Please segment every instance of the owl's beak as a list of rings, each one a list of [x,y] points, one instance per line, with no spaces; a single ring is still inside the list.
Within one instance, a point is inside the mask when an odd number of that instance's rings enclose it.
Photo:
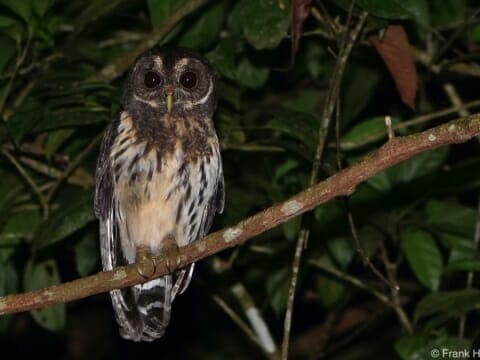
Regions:
[[[167,111],[170,112],[172,108],[173,104],[174,96],[174,89],[172,85],[167,85],[165,89],[166,103]]]

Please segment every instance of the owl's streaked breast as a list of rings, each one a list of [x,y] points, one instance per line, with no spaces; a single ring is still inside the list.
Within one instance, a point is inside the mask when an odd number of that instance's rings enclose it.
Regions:
[[[207,200],[214,194],[220,158],[216,137],[195,138],[196,143],[203,142],[209,145],[200,149],[194,149],[194,143],[182,136],[182,128],[175,133],[176,142],[173,151],[162,151],[161,144],[150,144],[148,140],[140,141],[132,120],[127,114],[123,112],[118,129],[118,134],[114,142],[110,155],[113,170],[115,197],[118,201],[120,230],[122,234],[122,247],[128,262],[134,261],[136,247],[142,246],[149,247],[153,253],[158,253],[165,238],[169,235],[173,235],[179,246],[183,246],[198,238],[200,227],[207,205]]]

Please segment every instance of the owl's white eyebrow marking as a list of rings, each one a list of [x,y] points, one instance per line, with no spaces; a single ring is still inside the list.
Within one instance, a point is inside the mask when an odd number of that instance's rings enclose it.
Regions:
[[[158,56],[154,58],[154,62],[160,71],[163,69],[163,60]]]
[[[149,100],[144,99],[136,95],[134,95],[135,100],[145,103],[155,108],[156,108],[160,105],[157,102]]]
[[[173,68],[177,71],[182,69],[188,64],[189,60],[190,59],[185,58],[181,58],[183,59],[178,60]]]

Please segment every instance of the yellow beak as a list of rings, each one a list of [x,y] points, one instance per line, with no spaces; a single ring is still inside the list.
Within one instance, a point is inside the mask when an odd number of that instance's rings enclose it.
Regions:
[[[166,103],[167,111],[170,112],[172,108],[174,99],[174,89],[172,85],[167,85],[165,89]]]

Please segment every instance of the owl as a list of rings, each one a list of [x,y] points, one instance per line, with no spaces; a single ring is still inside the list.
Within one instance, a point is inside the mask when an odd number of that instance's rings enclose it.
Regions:
[[[95,213],[100,223],[101,258],[104,270],[111,270],[118,266],[134,263],[141,255],[162,256],[171,247],[182,247],[201,238],[208,232],[215,214],[224,210],[224,182],[219,144],[212,119],[217,99],[217,75],[204,57],[189,50],[178,49],[151,49],[137,58],[127,79],[123,100],[123,109],[118,119],[110,124],[105,133],[101,146],[96,170]],[[134,341],[151,341],[163,335],[170,320],[171,306],[176,295],[184,292],[191,280],[194,263],[185,268],[176,270],[171,274],[129,288],[114,290],[110,293],[121,336]]]

